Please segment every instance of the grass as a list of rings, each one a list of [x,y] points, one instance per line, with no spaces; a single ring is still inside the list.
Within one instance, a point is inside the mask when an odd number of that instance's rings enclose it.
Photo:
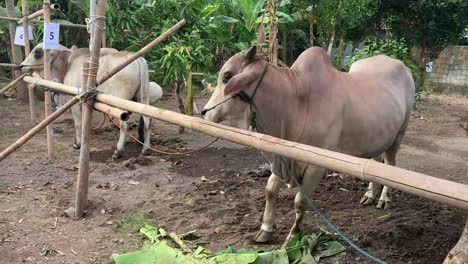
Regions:
[[[146,225],[151,225],[155,223],[153,214],[148,213],[136,212],[138,213],[133,213],[127,216],[124,220],[120,221],[117,221],[114,225],[114,229],[116,232],[125,233],[135,233],[139,231],[141,227],[145,226]]]

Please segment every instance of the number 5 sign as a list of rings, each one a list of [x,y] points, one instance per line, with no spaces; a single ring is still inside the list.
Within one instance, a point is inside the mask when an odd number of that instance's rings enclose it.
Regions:
[[[51,23],[45,23],[44,28],[43,41],[44,45],[44,49],[58,49],[59,47],[59,33],[60,27],[59,29],[59,24]]]

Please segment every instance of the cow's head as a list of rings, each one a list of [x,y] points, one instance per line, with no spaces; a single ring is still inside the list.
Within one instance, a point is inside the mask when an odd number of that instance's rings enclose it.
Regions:
[[[229,122],[231,126],[247,129],[249,125],[249,119],[250,111],[249,104],[237,96],[232,99],[228,100],[242,90],[251,96],[264,70],[266,62],[262,60],[262,56],[257,54],[257,50],[255,46],[248,50],[238,53],[233,56],[225,63],[220,71],[217,82],[217,86],[209,101],[204,107],[202,113],[205,119],[218,123],[224,121]]]
[[[44,54],[43,43],[40,43],[34,47],[30,53],[21,64],[23,72],[32,71],[39,73],[42,77],[43,73],[44,63]],[[52,65],[51,69],[52,71],[56,70],[60,72],[55,75],[61,77],[62,77],[67,69],[68,63],[68,57],[71,51],[65,47],[60,45],[58,49],[54,50],[49,50],[50,57],[50,61]]]

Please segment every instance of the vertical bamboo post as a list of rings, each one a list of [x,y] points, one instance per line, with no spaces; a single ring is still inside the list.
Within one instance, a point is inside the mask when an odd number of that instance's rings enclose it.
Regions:
[[[22,10],[23,22],[22,20],[23,26],[23,30],[25,57],[29,56],[30,50],[29,34],[28,25],[28,20],[27,15],[28,17],[27,8],[27,0],[22,0]],[[28,85],[28,98],[30,109],[30,114],[31,122],[34,123],[35,121],[36,114],[35,109],[34,86],[35,85]],[[44,15],[44,21],[45,19],[45,13]]]
[[[27,0],[22,0],[22,8],[23,24],[23,28],[24,34],[23,32],[24,41],[25,55],[26,57],[29,55],[30,51],[29,32],[28,29],[28,23],[27,14],[28,16],[27,9]]]
[[[48,49],[44,49],[44,80],[51,80],[51,69],[50,52]],[[46,129],[47,138],[48,154],[48,158],[51,160],[55,159],[52,139],[53,133],[52,125],[48,125]],[[45,108],[45,119],[51,114],[52,110],[51,102],[52,100],[51,96],[51,92],[46,90],[44,94]],[[44,0],[44,23],[50,23],[50,10],[49,8],[50,4],[50,0]]]
[[[187,64],[186,68],[187,72],[186,83],[186,95],[185,106],[186,114],[189,115],[193,115],[193,102],[192,83],[192,78],[191,65],[189,64]]]
[[[90,134],[93,108],[92,107],[94,99],[90,98],[86,103],[83,103],[82,112],[82,127],[81,144],[78,175],[77,184],[75,206],[75,218],[81,218],[88,205],[88,191],[89,173],[90,151]],[[107,0],[100,0],[98,6],[97,15],[93,20],[94,24],[95,22],[93,41],[90,45],[91,51],[90,61],[88,65],[85,65],[83,69],[83,74],[87,76],[87,83],[84,91],[88,93],[90,89],[95,89],[97,85],[97,78],[96,80],[99,65],[100,49],[102,38],[103,29],[105,24],[105,17]],[[87,68],[90,71],[86,72]]]

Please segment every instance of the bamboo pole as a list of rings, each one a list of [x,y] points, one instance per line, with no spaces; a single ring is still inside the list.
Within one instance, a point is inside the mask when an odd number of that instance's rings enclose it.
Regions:
[[[10,21],[8,24],[9,28],[10,41],[11,49],[11,62],[15,64],[20,64],[23,60],[23,55],[22,48],[19,46],[14,44],[16,30],[17,26],[14,22]],[[22,81],[16,84],[17,90],[17,100],[22,103],[27,103],[28,99],[27,90],[27,84]],[[7,8],[7,14],[12,17],[14,16],[15,2],[14,0],[4,0]],[[14,67],[12,79],[18,78],[22,73],[20,68]]]
[[[46,8],[43,8],[27,16],[27,20],[30,20],[39,16],[43,16],[44,14],[44,9]],[[51,4],[50,7],[50,11],[55,11],[60,9],[60,5],[58,4]],[[18,22],[17,21],[18,25],[22,24],[24,20],[24,18],[21,18]]]
[[[19,77],[12,81],[10,83],[0,90],[0,95],[2,94],[11,88],[15,86],[18,82],[22,81],[22,80],[27,74],[28,73],[24,73],[19,76]]]
[[[55,23],[61,25],[59,26],[70,27],[81,28],[85,29],[88,27],[85,25],[78,24],[59,22],[53,22]],[[14,21],[18,21],[22,19],[19,18],[11,17],[0,16],[0,20]],[[45,21],[41,20],[36,20],[32,19],[34,20],[28,20],[28,22],[38,24],[38,23],[42,23]]]
[[[30,51],[29,30],[28,26],[27,9],[27,0],[22,0],[22,15],[23,17],[19,20],[22,22],[23,26],[24,48],[25,52],[25,57],[29,56]],[[35,121],[35,117],[36,113],[35,109],[34,88],[34,86],[30,85],[29,85],[27,90],[28,92],[28,99],[30,107],[30,113],[31,121],[34,125]],[[46,129],[50,130],[49,127]],[[19,22],[18,20],[18,24],[20,24]]]
[[[12,63],[0,63],[0,67],[7,67],[16,68],[20,67],[19,65]]]
[[[90,156],[90,135],[92,116],[92,106],[95,98],[89,98],[89,101],[83,104],[82,115],[82,130],[81,139],[80,158],[77,183],[75,205],[75,218],[81,218],[88,205],[89,166]],[[85,92],[88,92],[88,89],[95,89],[97,86],[97,75],[99,64],[100,51],[102,42],[103,28],[105,24],[105,19],[107,0],[100,0],[97,9],[97,19],[94,20],[95,22],[93,42],[90,43],[91,53],[89,65],[89,72],[83,72],[84,76],[87,75],[87,83]]]
[[[23,35],[24,39],[25,57],[26,57],[29,55],[30,51],[29,32],[28,27],[28,21],[27,19],[23,19],[27,17],[27,0],[21,0],[22,2],[22,10],[23,22],[22,20],[23,26]]]
[[[347,174],[365,181],[370,181],[384,185],[434,201],[444,203],[461,209],[468,210],[468,185],[461,184],[388,165],[371,160],[364,159],[311,146],[280,139],[274,137],[219,124],[195,117],[188,116],[142,104],[105,94],[98,94],[95,99],[100,102],[126,110],[130,112],[144,115],[197,131],[206,134],[233,142],[292,159]],[[27,76],[23,79],[28,82],[51,88],[69,94],[76,94],[76,88],[74,87]]]
[[[50,50],[44,48],[44,80],[51,80],[51,69]],[[53,134],[53,129],[51,125],[48,125],[46,128],[47,139],[48,153],[48,157],[51,161],[55,158],[52,138]],[[46,119],[52,112],[52,99],[50,91],[46,90],[44,94],[45,114]],[[50,10],[48,7],[50,4],[50,0],[44,0],[44,23],[50,22]],[[23,0],[24,3],[27,0]]]
[[[98,85],[100,85],[106,81],[111,77],[124,68],[129,64],[137,59],[143,55],[165,39],[173,34],[186,23],[186,19],[182,19],[176,24],[170,28],[165,32],[161,35],[134,54],[125,62],[109,71],[110,72],[105,72],[98,80]]]
[[[110,106],[99,102],[95,102],[94,105],[94,109],[98,110],[99,111],[110,115],[111,116],[118,118],[122,121],[126,121],[128,120],[130,116],[128,112],[129,111],[124,111],[119,109],[115,107]]]
[[[23,136],[7,148],[0,153],[0,162],[27,142],[35,135],[39,132],[45,127],[50,124],[62,114],[65,112],[78,102],[80,101],[79,96],[76,96],[59,108],[53,113],[42,121],[29,131]]]

